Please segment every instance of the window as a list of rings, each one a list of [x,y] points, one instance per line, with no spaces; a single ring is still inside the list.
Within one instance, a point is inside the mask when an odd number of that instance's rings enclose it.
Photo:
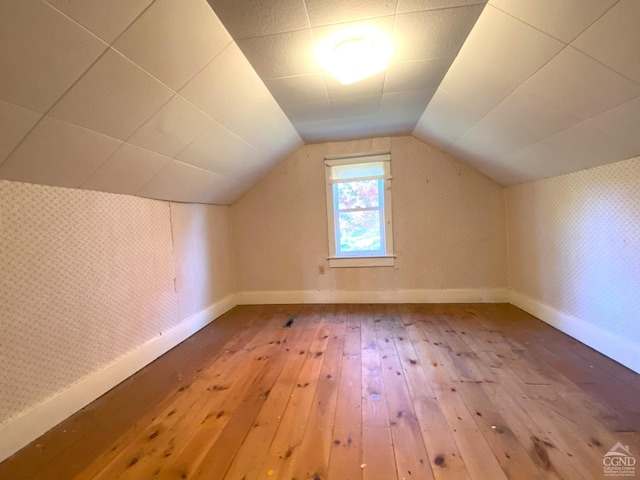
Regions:
[[[394,261],[392,235],[390,154],[342,158],[325,158],[327,202],[330,256],[329,261],[331,267],[383,266],[394,266]]]

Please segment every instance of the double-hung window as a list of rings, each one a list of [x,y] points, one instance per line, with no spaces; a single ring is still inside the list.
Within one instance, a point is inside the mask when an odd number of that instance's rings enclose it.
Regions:
[[[343,158],[329,157],[325,158],[329,245],[330,254],[329,261],[331,267],[387,266],[394,266],[392,231],[390,154],[382,154]]]

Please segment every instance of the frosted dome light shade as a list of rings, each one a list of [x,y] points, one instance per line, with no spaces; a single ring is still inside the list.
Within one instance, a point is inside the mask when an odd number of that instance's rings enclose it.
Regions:
[[[391,40],[383,33],[374,27],[366,26],[359,26],[336,32],[325,38],[315,49],[315,57],[318,64],[345,85],[351,84],[375,74],[386,69],[388,61],[394,52]]]

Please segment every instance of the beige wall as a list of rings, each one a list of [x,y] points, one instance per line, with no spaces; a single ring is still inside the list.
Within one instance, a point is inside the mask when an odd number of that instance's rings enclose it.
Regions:
[[[236,291],[358,291],[504,288],[508,285],[517,293],[612,334],[640,344],[635,312],[640,309],[640,158],[506,189],[506,213],[503,188],[466,166],[413,137],[396,137],[305,146],[280,164],[230,208],[162,202],[128,196],[0,181],[0,425],[73,385]],[[323,156],[391,150],[396,267],[364,268],[329,268]],[[509,244],[509,265],[507,269],[507,237]]]
[[[640,335],[635,314],[640,307],[640,158],[509,188],[502,187],[449,156],[410,136],[307,145],[280,164],[230,208],[162,202],[122,195],[0,181],[0,426],[159,336],[236,291],[358,291],[511,288],[519,294],[640,346]],[[392,151],[395,267],[363,268],[329,268],[323,157],[328,155]]]
[[[640,157],[622,162],[508,188],[507,197],[509,225],[510,283],[513,290],[565,314],[575,317],[596,327],[640,345],[640,331],[637,313],[640,309]]]
[[[0,424],[92,374],[146,342],[181,324],[188,317],[233,293],[233,272],[230,249],[229,207],[175,204],[121,195],[0,181]]]
[[[231,207],[237,289],[241,292],[254,291],[344,290],[349,291],[382,290],[501,288],[507,285],[506,220],[502,187],[451,157],[412,137],[395,137],[305,146],[280,164]],[[325,190],[324,157],[329,155],[382,151],[390,151],[392,156],[394,244],[397,261],[395,267],[364,268],[329,268]]]

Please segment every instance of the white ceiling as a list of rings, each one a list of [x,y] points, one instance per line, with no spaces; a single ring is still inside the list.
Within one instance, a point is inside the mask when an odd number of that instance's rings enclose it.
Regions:
[[[0,5],[0,178],[129,194],[176,201],[229,204],[248,189],[275,164],[304,143],[410,133],[458,157],[500,183],[507,185],[569,172],[640,155],[640,2],[636,0],[489,0],[404,0],[209,0],[211,7],[203,0],[1,0]],[[346,88],[324,75],[312,61],[313,43],[342,24],[365,21],[386,30],[396,42],[396,52],[388,71]]]
[[[375,136],[410,135],[481,12],[487,0],[208,0],[217,14],[306,143],[333,141]],[[393,39],[395,50],[387,71],[346,87],[320,69],[313,57],[314,46],[336,30],[361,24],[373,25]]]
[[[298,134],[205,0],[2,0],[0,4],[0,179],[100,190],[168,200],[220,204],[231,203],[277,162],[303,144]]]
[[[509,185],[562,174],[640,155],[640,5],[639,0],[490,0],[417,125],[414,135],[465,161],[500,183]]]

